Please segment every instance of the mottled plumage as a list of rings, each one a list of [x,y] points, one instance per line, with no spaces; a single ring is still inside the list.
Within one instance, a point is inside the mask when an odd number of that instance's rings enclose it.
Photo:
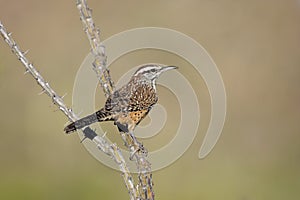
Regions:
[[[132,77],[128,83],[122,87],[111,94],[106,101],[104,108],[101,109],[95,113],[78,120],[65,127],[65,132],[68,133],[84,127],[96,122],[107,121],[114,121],[115,123],[121,131],[128,132],[133,131],[134,129],[148,113],[151,109],[158,101],[158,97],[156,91],[156,80],[162,72],[172,69],[177,68],[173,66],[167,66],[165,67],[157,65],[144,65],[137,70]]]

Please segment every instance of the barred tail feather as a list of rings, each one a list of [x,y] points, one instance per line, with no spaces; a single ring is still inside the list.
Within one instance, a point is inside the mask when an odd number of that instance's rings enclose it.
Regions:
[[[74,122],[73,122],[64,128],[64,130],[66,133],[70,133],[77,130],[94,123],[96,122],[107,121],[112,120],[111,114],[103,109],[100,109],[100,110],[92,114],[85,117]]]

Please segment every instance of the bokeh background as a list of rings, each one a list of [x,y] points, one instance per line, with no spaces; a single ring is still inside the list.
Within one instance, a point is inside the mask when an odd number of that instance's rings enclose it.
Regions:
[[[187,62],[176,56],[165,52],[150,50],[134,52],[122,57],[111,66],[111,74],[115,80],[132,67],[147,62],[177,63],[182,74],[189,79],[199,98],[201,110],[201,120],[198,135],[189,150],[178,160],[170,166],[154,173],[155,190],[157,199],[263,200],[267,199],[280,200],[284,199],[295,200],[300,198],[300,105],[300,0],[254,0],[250,1],[222,0],[200,0],[128,1],[88,0],[89,4],[93,9],[94,20],[101,29],[101,38],[105,39],[114,34],[133,28],[148,26],[163,27],[177,30],[193,38],[207,50],[218,66],[224,80],[228,101],[228,111],[223,133],[218,143],[211,154],[203,160],[199,160],[197,155],[210,119],[210,105],[208,92],[203,81]],[[0,40],[0,92],[1,96],[0,111],[0,199],[74,199],[128,199],[128,195],[122,180],[120,173],[105,166],[92,157],[79,142],[77,135],[65,135],[62,130],[67,121],[66,117],[59,112],[46,95],[37,95],[41,90],[29,75],[23,75],[24,69],[4,42]],[[28,56],[57,92],[62,95],[68,93],[65,100],[68,105],[72,104],[72,90],[77,70],[90,48],[82,28],[75,1],[0,0],[0,19],[16,40],[23,50],[30,49]],[[165,106],[170,115],[165,128],[160,134],[144,142],[151,151],[164,145],[174,136],[172,128],[178,121],[180,115],[177,102],[171,105],[167,98],[173,98],[166,88],[158,87],[161,99],[160,103]],[[108,137],[120,144],[120,141],[113,126],[106,123],[102,126],[109,132]],[[99,107],[105,102],[100,89],[97,96]]]

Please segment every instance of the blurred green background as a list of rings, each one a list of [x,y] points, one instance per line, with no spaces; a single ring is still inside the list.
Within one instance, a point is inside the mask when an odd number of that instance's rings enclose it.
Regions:
[[[199,160],[197,155],[210,119],[209,96],[203,81],[185,61],[174,55],[164,52],[149,50],[134,52],[124,56],[111,66],[112,77],[116,80],[131,67],[147,62],[178,63],[181,73],[190,80],[200,101],[202,119],[197,137],[187,152],[172,165],[154,173],[156,199],[263,200],[267,199],[278,200],[286,199],[295,200],[300,198],[300,105],[300,0],[254,0],[250,1],[222,0],[202,0],[120,1],[88,0],[95,21],[102,31],[101,38],[105,39],[114,34],[133,28],[148,26],[163,27],[177,30],[188,35],[204,46],[218,66],[224,80],[228,101],[228,109],[226,121],[222,136],[211,154],[203,160]],[[52,104],[46,95],[37,96],[41,89],[29,75],[23,76],[24,69],[4,42],[0,40],[0,92],[1,96],[0,111],[0,199],[87,199],[128,199],[128,195],[119,172],[106,167],[94,159],[79,142],[77,135],[65,135],[62,130],[67,120]],[[90,48],[82,28],[75,1],[0,0],[0,19],[16,40],[23,50],[30,49],[28,56],[57,92],[62,95],[68,93],[64,101],[70,106],[72,102],[72,89],[77,70]],[[178,104],[169,106],[167,97],[169,91],[159,86],[160,103],[166,106],[168,111],[175,113],[174,118],[168,119],[167,127],[178,122]],[[159,135],[144,143],[152,150],[162,146],[172,137],[173,132],[166,128]],[[114,140],[120,142],[111,124],[104,124],[104,128],[110,132],[108,136]],[[97,108],[102,106],[104,99],[99,89]]]

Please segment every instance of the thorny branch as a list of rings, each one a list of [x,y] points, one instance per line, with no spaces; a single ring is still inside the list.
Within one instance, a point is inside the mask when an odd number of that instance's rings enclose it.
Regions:
[[[94,22],[92,18],[92,10],[88,6],[86,0],[77,0],[77,7],[79,11],[81,20],[83,24],[85,32],[89,40],[91,47],[91,51],[95,59],[93,63],[93,68],[96,73],[100,83],[107,98],[114,90],[114,86],[112,81],[108,70],[106,66],[107,62],[107,57],[105,53],[105,46],[101,45],[100,34],[100,30],[96,28]],[[128,147],[131,154],[135,159],[138,171],[139,172],[138,177],[139,184],[137,186],[137,191],[140,193],[137,199],[150,200],[154,200],[154,196],[152,176],[151,165],[147,159],[147,150],[142,147],[140,150],[141,145],[135,138],[134,134],[130,133],[126,133],[120,132],[121,135],[126,147]]]
[[[77,7],[80,13],[80,18],[83,24],[84,28],[84,30],[87,36],[90,43],[91,48],[91,52],[93,55],[95,59],[93,63],[93,69],[97,75],[97,76],[105,94],[107,98],[114,90],[114,85],[109,73],[109,71],[106,67],[107,62],[107,58],[105,52],[105,48],[102,44],[101,46],[100,35],[100,29],[96,28],[91,15],[92,10],[87,6],[87,2],[84,0],[83,1],[79,0],[77,2]]]
[[[136,139],[134,135],[132,134],[120,132],[120,133],[125,144],[129,149],[135,159],[138,171],[138,179],[139,183],[136,187],[135,184],[124,159],[117,145],[108,143],[105,137],[98,136],[94,131],[88,127],[83,130],[84,135],[95,143],[99,149],[112,158],[117,164],[123,176],[124,181],[129,192],[130,198],[132,200],[153,200],[154,198],[151,165],[147,160],[147,154],[145,149],[139,149],[141,145]],[[91,51],[94,56],[93,69],[96,73],[104,93],[108,97],[114,90],[114,85],[109,73],[109,71],[106,67],[107,62],[107,58],[105,53],[105,49],[100,40],[100,31],[95,26],[91,14],[91,10],[87,5],[86,0],[77,0],[77,7],[80,13],[80,18],[84,26],[84,30],[89,40],[91,47]],[[63,100],[50,86],[36,69],[29,61],[21,50],[11,36],[11,34],[8,34],[4,26],[0,23],[0,34],[25,68],[27,73],[31,74],[37,82],[42,88],[44,93],[46,93],[64,114],[68,117],[70,121],[76,121],[78,118],[71,109],[66,106]]]
[[[8,33],[2,23],[0,21],[0,34],[6,43],[7,43],[14,54],[23,65],[25,68],[25,73],[31,74],[36,81],[37,81],[38,85],[42,87],[43,93],[46,93],[52,100],[54,104],[58,106],[59,110],[60,110],[70,119],[68,120],[74,121],[78,119],[74,112],[68,108],[61,97],[52,89],[50,85],[42,76],[36,69],[33,64],[29,62],[25,55],[27,52],[23,53],[17,44],[12,38],[10,33]],[[84,131],[85,136],[91,140],[97,145],[98,149],[102,151],[113,159],[117,164],[119,168],[122,173],[124,181],[129,192],[131,200],[136,200],[137,192],[134,186],[133,179],[128,169],[125,161],[117,145],[113,144],[109,144],[105,138],[106,137],[100,137],[91,129],[87,127]]]

